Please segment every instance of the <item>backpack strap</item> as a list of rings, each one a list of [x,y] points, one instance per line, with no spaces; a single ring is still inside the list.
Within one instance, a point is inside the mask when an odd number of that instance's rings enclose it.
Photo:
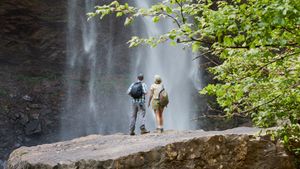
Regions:
[[[161,94],[165,89],[163,88],[159,93],[159,97]]]
[[[159,99],[161,94],[165,89],[163,85],[162,84],[162,89],[160,91],[158,95],[158,99]]]

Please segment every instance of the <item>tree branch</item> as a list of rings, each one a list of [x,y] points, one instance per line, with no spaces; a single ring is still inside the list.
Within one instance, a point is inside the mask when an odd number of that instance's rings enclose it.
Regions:
[[[290,56],[298,54],[300,54],[300,52],[295,52],[297,53],[288,54],[290,55],[285,55],[281,57],[275,59],[261,66],[257,69],[256,70],[254,73],[255,75],[257,73],[264,68],[269,65],[273,63],[283,59]],[[249,76],[244,76],[244,77],[237,79],[240,81],[248,77]]]
[[[178,0],[175,0],[178,5],[180,8],[180,12],[182,20],[182,23],[185,24],[185,19],[183,15],[183,5],[181,1],[179,4]]]
[[[293,53],[288,55],[284,55],[271,61],[267,63],[262,66],[261,65],[255,73],[259,72],[261,70],[267,66],[273,63],[283,59],[287,57],[292,56],[298,54],[300,54],[300,52],[295,52],[297,53]]]
[[[213,51],[208,51],[204,53],[200,53],[200,55],[195,57],[195,58],[192,59],[193,61],[201,57],[201,56],[205,56],[207,54],[212,52]]]
[[[177,24],[178,28],[181,28],[181,25],[177,19],[171,15],[166,13],[160,13],[167,16],[170,18]]]
[[[197,118],[192,119],[193,121],[198,120],[205,118],[221,119],[224,119],[230,116],[226,115],[210,115],[204,114],[204,115],[196,117]],[[249,116],[245,115],[243,115],[236,113],[232,113],[234,114],[230,114],[234,117],[239,117],[246,118]]]
[[[199,42],[203,43],[211,45],[209,44],[212,44],[206,41],[204,41],[197,39],[196,39],[192,37],[188,40],[183,40],[177,39],[176,43],[177,42],[178,43],[182,43],[195,42]],[[188,34],[184,34],[185,36]]]
[[[282,94],[278,95],[272,99],[266,102],[256,106],[250,109],[240,112],[240,114],[245,114],[258,108],[264,105],[266,105],[272,102],[277,99],[281,96],[281,95]]]
[[[248,46],[221,46],[224,48],[239,49],[249,49],[252,47]],[[271,44],[267,45],[260,45],[254,46],[254,48],[269,47],[279,48],[281,46],[278,44]],[[300,46],[296,46],[299,44],[297,43],[290,43],[292,44],[287,44],[284,46],[291,46],[299,48]]]
[[[202,56],[203,56],[216,66],[219,66],[221,64],[219,63],[216,61],[215,61],[208,56],[205,55],[208,54],[212,52],[213,51],[207,51],[209,52],[201,53],[200,54],[200,55],[195,57],[195,58],[192,59],[192,61],[193,61],[201,57]]]

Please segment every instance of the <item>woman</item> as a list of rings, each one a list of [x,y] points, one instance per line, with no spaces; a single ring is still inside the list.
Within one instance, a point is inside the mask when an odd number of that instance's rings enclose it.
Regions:
[[[163,84],[162,83],[161,77],[159,75],[155,75],[154,78],[154,84],[151,85],[150,91],[150,95],[148,103],[148,108],[150,105],[151,99],[152,101],[152,109],[154,110],[156,119],[157,131],[161,133],[163,132],[163,114],[164,106],[161,106],[159,103],[159,94],[164,88]]]

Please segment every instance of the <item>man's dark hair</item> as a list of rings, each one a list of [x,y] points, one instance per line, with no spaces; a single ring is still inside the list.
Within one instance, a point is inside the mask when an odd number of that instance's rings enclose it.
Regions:
[[[140,75],[139,73],[137,77],[138,79],[138,80],[142,81],[144,78],[143,74],[141,72]]]

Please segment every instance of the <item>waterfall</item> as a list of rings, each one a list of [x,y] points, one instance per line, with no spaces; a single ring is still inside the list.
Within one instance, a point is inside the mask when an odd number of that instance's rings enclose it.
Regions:
[[[158,35],[168,30],[173,23],[165,21],[162,24],[153,25],[151,19],[144,20],[129,28],[124,29],[122,20],[117,20],[114,16],[110,16],[101,21],[95,17],[88,22],[86,13],[93,11],[97,1],[95,0],[68,0],[67,54],[65,73],[66,96],[64,102],[63,112],[61,116],[61,138],[66,139],[91,134],[107,134],[119,132],[128,133],[129,119],[131,111],[131,104],[130,97],[125,93],[130,83],[136,80],[136,75],[141,72],[145,74],[145,81],[149,87],[153,82],[153,78],[155,74],[161,75],[165,87],[169,94],[170,100],[170,104],[164,113],[166,129],[175,129],[179,130],[188,129],[193,129],[194,125],[191,120],[193,116],[192,103],[191,95],[193,86],[191,79],[192,65],[192,58],[190,52],[183,50],[181,46],[171,47],[167,44],[161,45],[156,48],[148,48],[128,49],[127,42],[133,34],[128,32],[132,32],[145,36]],[[152,110],[147,109],[147,127],[152,130],[156,127]],[[136,0],[137,6],[148,6],[145,1]]]
[[[66,99],[64,102],[64,107],[61,119],[61,137],[64,139],[97,133],[106,134],[120,132],[127,132],[129,107],[128,104],[128,98],[126,92],[129,67],[119,61],[127,57],[128,48],[125,40],[116,40],[115,37],[118,33],[115,28],[118,24],[115,19],[111,18],[102,21],[94,19],[87,21],[86,13],[93,11],[96,4],[96,0],[68,0],[68,17],[67,40],[67,63],[65,72],[66,86]],[[127,39],[130,37],[123,37],[120,34],[119,39]]]
[[[154,75],[158,74],[162,77],[162,81],[169,94],[170,103],[164,112],[164,127],[168,129],[185,130],[193,129],[197,126],[192,120],[195,116],[195,112],[193,108],[194,103],[191,97],[193,92],[196,92],[193,85],[193,79],[197,79],[199,77],[198,72],[197,62],[192,63],[193,57],[192,53],[188,49],[184,50],[182,45],[172,46],[168,44],[161,44],[154,48],[139,48],[136,53],[135,64],[133,71],[133,77],[140,72],[144,73],[145,81],[149,88],[154,81]],[[172,28],[172,26],[176,25],[169,20],[165,19],[157,23],[153,23],[151,18],[144,18],[134,25],[135,31],[141,37],[157,36],[166,32]],[[155,127],[153,110],[147,110],[148,126],[152,129]],[[135,0],[136,7],[149,7],[151,4],[147,1]]]

